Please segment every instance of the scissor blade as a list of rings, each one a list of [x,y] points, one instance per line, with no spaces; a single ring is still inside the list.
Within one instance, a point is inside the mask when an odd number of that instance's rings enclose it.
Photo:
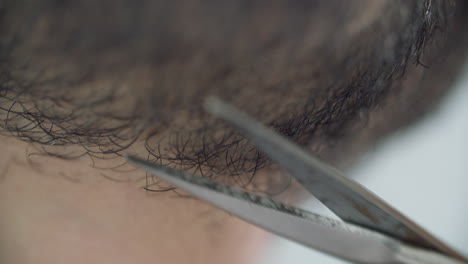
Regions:
[[[386,234],[416,246],[440,252],[461,260],[467,261],[463,256],[429,233],[372,193],[359,184],[345,177],[338,170],[319,160],[303,149],[277,133],[259,123],[247,115],[217,98],[212,97],[207,100],[206,107],[208,111],[240,129],[243,135],[293,176],[313,195],[338,216],[345,221]]]
[[[134,157],[126,157],[132,164],[154,174],[173,185],[234,215],[278,235],[300,243],[304,245],[343,259],[361,263],[401,263],[396,261],[399,257],[398,253],[402,247],[399,242],[393,239],[357,226],[318,215],[251,193],[190,174],[167,167],[154,164],[142,159]]]

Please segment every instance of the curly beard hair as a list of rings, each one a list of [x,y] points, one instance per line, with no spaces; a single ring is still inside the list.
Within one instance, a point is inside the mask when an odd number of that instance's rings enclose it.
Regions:
[[[312,147],[326,158],[328,148],[333,148],[336,141],[361,133],[368,115],[391,94],[402,96],[406,88],[401,83],[409,66],[430,67],[439,56],[424,56],[428,45],[437,46],[437,55],[445,54],[458,36],[453,32],[466,25],[464,1],[425,0],[421,1],[325,1],[91,1],[29,1],[7,0],[0,5],[0,125],[4,134],[40,144],[44,153],[70,159],[82,155],[100,158],[119,155],[137,145],[145,146],[149,159],[208,174],[251,175],[269,164],[268,160],[234,130],[206,115],[200,108],[206,95],[217,95],[234,104],[298,143]],[[426,94],[414,88],[425,103],[403,116],[392,120],[392,128],[405,124],[425,109],[446,89],[439,88]],[[83,152],[63,153],[57,146],[80,145]],[[379,134],[390,131],[389,126],[381,126]],[[378,137],[372,134],[368,140]]]

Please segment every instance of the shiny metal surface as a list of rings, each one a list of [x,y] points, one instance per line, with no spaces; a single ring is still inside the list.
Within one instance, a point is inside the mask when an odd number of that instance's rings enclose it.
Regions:
[[[341,172],[317,159],[301,148],[280,135],[269,129],[233,107],[216,98],[210,98],[207,102],[206,107],[208,111],[221,118],[240,129],[243,135],[293,176],[312,194],[339,217],[348,222],[380,232],[412,245],[443,253],[454,258],[467,262],[466,258],[429,233],[385,202],[359,184],[343,176]]]
[[[263,197],[206,179],[170,168],[153,164],[145,160],[133,157],[128,157],[129,161],[136,166],[140,167],[183,190],[247,221],[279,235],[312,248],[317,249],[334,256],[357,263],[373,263],[442,264],[459,264],[463,263],[439,254],[405,245],[394,239],[370,230],[354,225],[324,217]]]

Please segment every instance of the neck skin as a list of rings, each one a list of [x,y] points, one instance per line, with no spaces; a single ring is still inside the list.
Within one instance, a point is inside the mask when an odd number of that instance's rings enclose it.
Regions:
[[[28,155],[35,152],[31,145],[12,138],[0,137],[1,151],[0,209],[3,215],[0,221],[0,235],[3,239],[0,243],[0,263],[7,263],[162,263],[249,263],[255,261],[255,255],[259,253],[266,236],[265,232],[223,212],[203,202],[181,197],[173,192],[155,193],[147,192],[141,188],[146,184],[141,170],[121,173],[92,168],[89,159],[63,160],[51,157]],[[122,163],[122,159],[114,159],[107,164],[116,166]],[[120,167],[124,171],[130,167]],[[110,179],[106,174],[113,175]]]

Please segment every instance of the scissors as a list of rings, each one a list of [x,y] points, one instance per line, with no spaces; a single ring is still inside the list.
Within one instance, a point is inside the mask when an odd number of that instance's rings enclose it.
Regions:
[[[314,196],[342,220],[331,219],[320,215],[230,186],[142,159],[134,156],[126,156],[129,162],[153,174],[200,199],[204,200],[223,210],[244,220],[285,238],[353,263],[450,264],[468,264],[468,259],[438,239],[358,183],[344,176],[340,171],[316,158],[310,153],[281,135],[261,124],[246,114],[218,98],[209,97],[204,105],[207,110],[235,127],[260,150],[285,169]]]

